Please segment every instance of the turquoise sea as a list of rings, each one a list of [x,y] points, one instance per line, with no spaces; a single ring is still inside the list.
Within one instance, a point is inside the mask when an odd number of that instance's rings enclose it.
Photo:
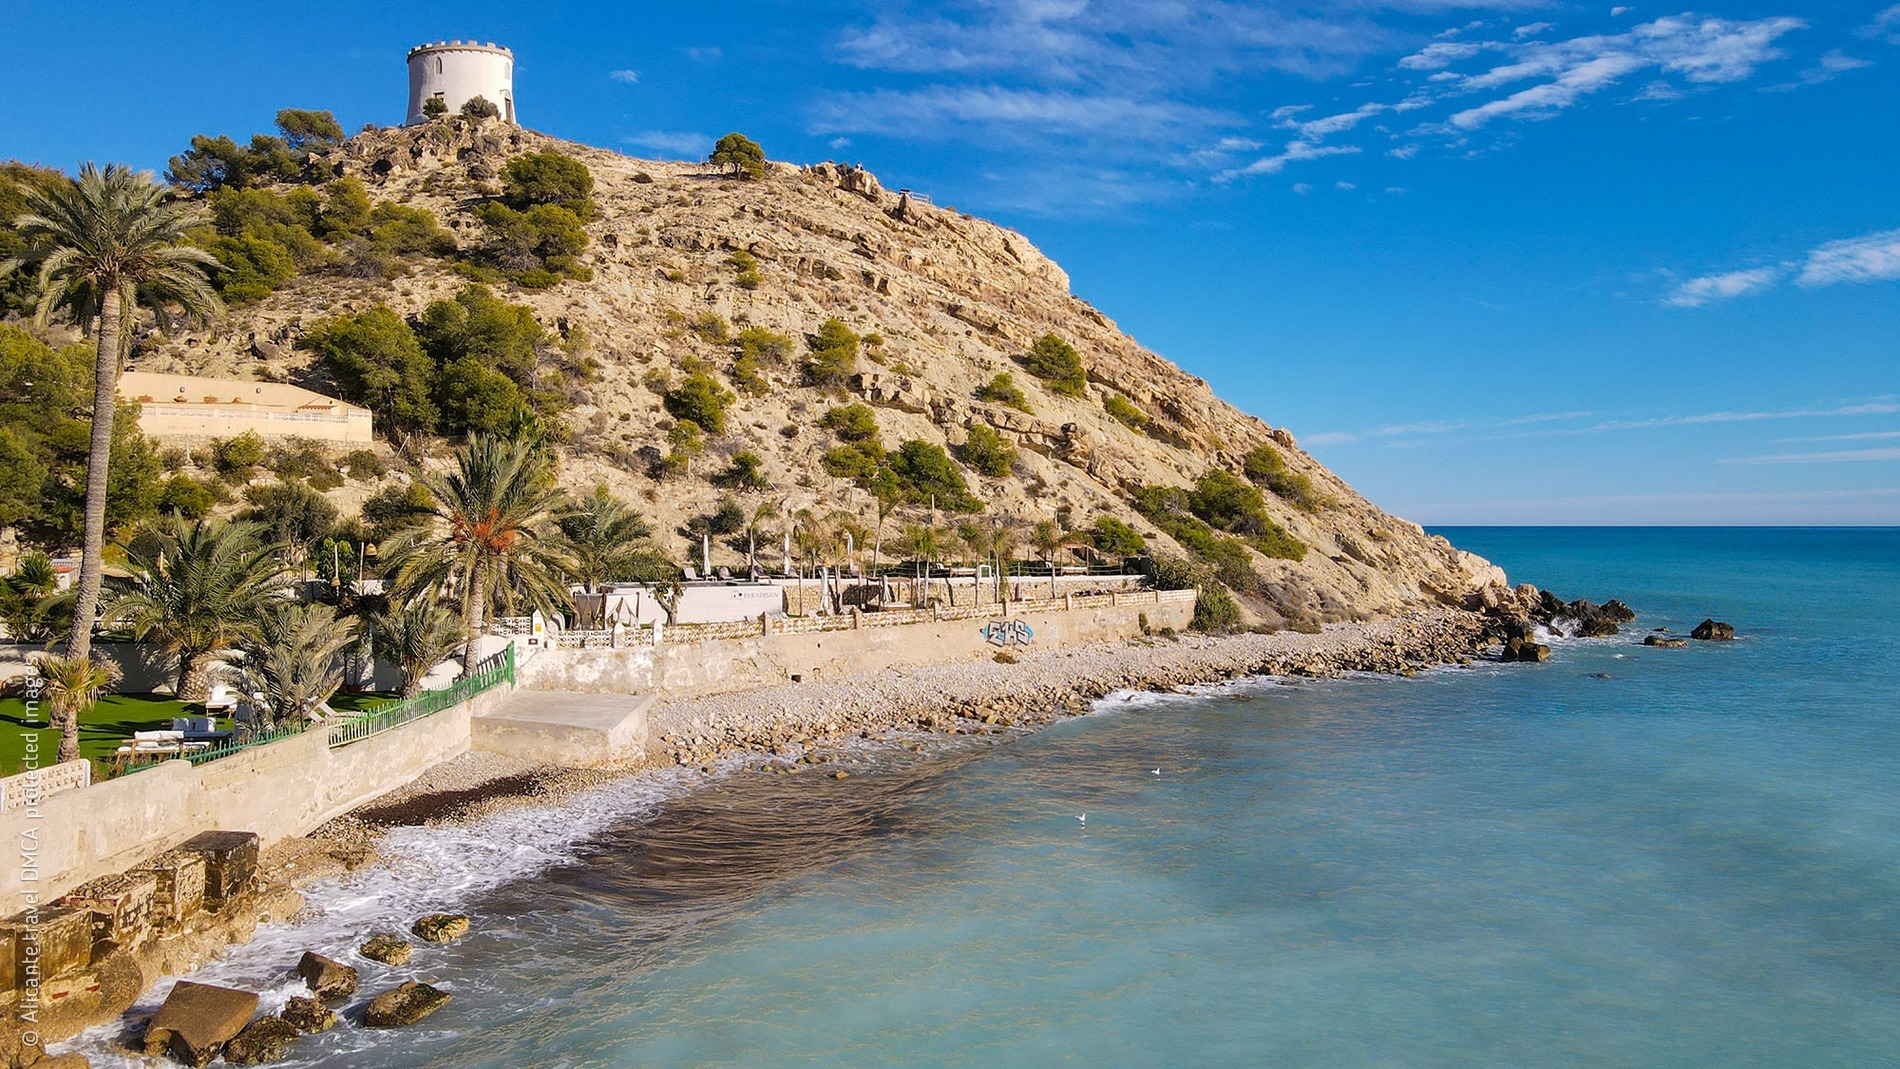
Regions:
[[[681,773],[608,788],[559,811],[517,811],[470,829],[402,829],[391,840],[403,862],[350,885],[319,888],[320,917],[301,928],[275,928],[202,975],[292,993],[282,974],[306,945],[340,955],[365,930],[446,906],[474,914],[474,934],[393,971],[362,962],[369,991],[412,976],[440,983],[455,1001],[416,1028],[378,1033],[347,1025],[298,1046],[289,1065],[474,1067],[795,1066],[1888,1066],[1900,1056],[1900,530],[1458,529],[1451,539],[1566,597],[1622,598],[1641,614],[1618,638],[1559,642],[1549,664],[1438,670],[1418,677],[1226,684],[1194,695],[1114,695],[1090,715],[993,747],[856,753],[850,780],[728,771],[710,780]],[[1706,615],[1734,622],[1740,640],[1670,651],[1637,645],[1649,627],[1684,633]],[[109,1065],[103,1030],[79,1046]]]

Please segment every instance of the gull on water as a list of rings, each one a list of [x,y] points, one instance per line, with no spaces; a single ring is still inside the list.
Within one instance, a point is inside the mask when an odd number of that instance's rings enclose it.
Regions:
[[[1079,815],[1075,818],[1081,823],[1086,824],[1087,818],[1086,813]]]
[[[1157,768],[1151,770],[1151,774],[1158,777],[1161,775],[1161,769],[1157,767]]]

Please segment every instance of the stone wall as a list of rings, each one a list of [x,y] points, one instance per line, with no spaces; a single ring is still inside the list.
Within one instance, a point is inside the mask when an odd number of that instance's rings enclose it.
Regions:
[[[0,841],[38,844],[31,871],[23,863],[0,868],[0,917],[25,909],[24,892],[31,887],[43,903],[91,879],[124,870],[209,828],[256,832],[265,844],[304,833],[411,780],[428,768],[468,750],[471,718],[507,699],[509,688],[495,688],[466,703],[348,746],[330,749],[326,730],[316,729],[197,766],[181,760],[44,798],[38,807],[0,812]]]
[[[864,614],[853,628],[849,617],[770,621],[772,634],[760,634],[756,623],[735,637],[719,631],[718,640],[691,641],[689,628],[668,628],[662,646],[635,645],[620,649],[556,649],[539,652],[519,669],[523,688],[592,693],[650,693],[667,697],[697,696],[797,680],[830,679],[908,665],[952,662],[990,656],[999,648],[985,637],[984,627],[993,620],[1020,620],[1033,632],[1032,646],[1073,646],[1124,639],[1138,633],[1144,616],[1150,627],[1184,629],[1194,613],[1194,594],[1190,591],[1075,597],[1073,610],[1058,602],[1041,602],[1033,609],[1002,617],[993,605],[984,610],[944,610],[933,620],[929,613],[904,613],[905,623],[899,626],[896,613]]]

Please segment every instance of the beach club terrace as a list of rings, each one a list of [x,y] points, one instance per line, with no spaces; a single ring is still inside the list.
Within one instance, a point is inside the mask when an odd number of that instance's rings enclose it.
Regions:
[[[266,439],[294,437],[337,443],[370,443],[373,438],[373,419],[371,411],[295,385],[129,370],[120,376],[120,398],[135,401],[140,405],[139,426],[146,435],[156,438],[222,438],[253,432]]]

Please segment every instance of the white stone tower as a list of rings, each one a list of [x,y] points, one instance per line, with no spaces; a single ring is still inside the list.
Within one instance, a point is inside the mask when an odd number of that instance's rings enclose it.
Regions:
[[[424,111],[425,102],[432,98],[441,98],[449,114],[457,113],[468,100],[480,96],[496,106],[502,119],[511,124],[517,124],[512,84],[513,54],[509,49],[490,43],[450,41],[419,45],[408,52],[409,98],[406,125],[424,122],[430,117]]]

